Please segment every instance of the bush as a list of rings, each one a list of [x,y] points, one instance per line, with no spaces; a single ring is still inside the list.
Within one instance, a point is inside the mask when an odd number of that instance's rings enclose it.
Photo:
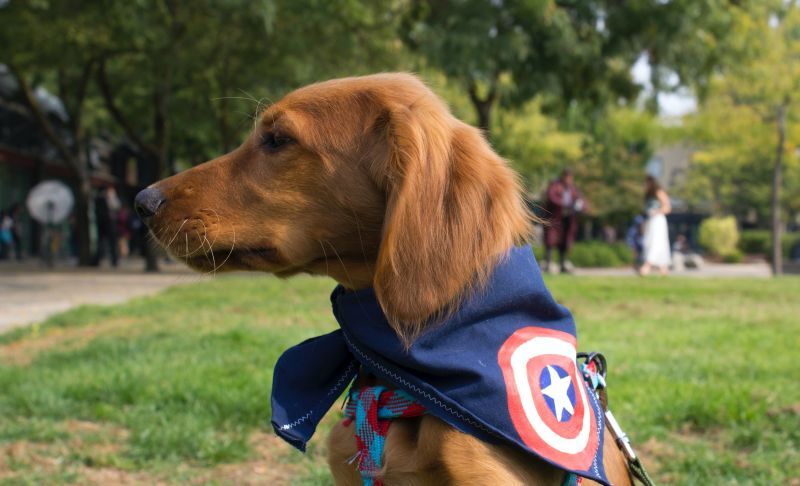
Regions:
[[[583,241],[575,243],[568,258],[576,267],[590,268],[599,267],[617,267],[629,265],[633,262],[633,255],[631,250],[623,243],[608,244],[603,242],[595,241]],[[544,247],[540,246],[534,246],[534,254],[539,262],[543,264],[545,251]],[[557,259],[557,250],[554,250],[553,259]]]
[[[769,230],[744,230],[741,233],[738,245],[739,250],[746,254],[767,254],[770,252],[771,242],[771,235]]]
[[[615,243],[610,245],[611,247],[617,255],[617,256],[624,265],[628,265],[633,264],[634,260],[634,255],[632,250],[627,244],[623,243]]]
[[[762,254],[771,259],[771,230],[747,230],[742,232],[738,247],[744,254]],[[791,248],[800,242],[800,233],[784,233],[782,236],[782,251],[785,258],[790,257]]]
[[[734,217],[730,216],[726,217],[714,217],[705,219],[701,224],[699,230],[699,244],[712,255],[724,257],[737,251],[737,245],[739,238],[738,228]]]
[[[733,252],[723,256],[723,263],[742,263],[744,259],[743,253],[740,250],[736,249]]]

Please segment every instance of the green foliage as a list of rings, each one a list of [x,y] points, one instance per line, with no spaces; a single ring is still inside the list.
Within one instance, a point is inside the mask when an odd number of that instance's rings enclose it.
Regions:
[[[631,215],[642,211],[644,191],[644,168],[653,152],[662,131],[655,116],[649,113],[623,107],[609,107],[603,114],[602,121],[596,120],[593,124],[584,149],[584,160],[574,168],[576,181],[588,200],[590,214],[601,215],[615,223],[629,221]]]
[[[540,99],[535,99],[515,110],[506,110],[497,114],[493,140],[497,151],[512,161],[513,167],[522,174],[528,187],[535,193],[543,191],[551,179],[555,177],[564,166],[574,167],[582,161],[584,154],[583,148],[586,137],[584,133],[563,131],[559,128],[557,119],[542,113]]]
[[[699,244],[712,255],[716,256],[727,257],[737,252],[737,245],[739,238],[739,233],[735,217],[729,216],[727,217],[714,217],[703,220],[699,229]]]
[[[740,238],[738,246],[739,250],[747,254],[769,254],[771,237],[769,230],[743,230],[740,235]]]
[[[146,474],[135,482],[207,483],[214,464],[266,464],[296,484],[328,484],[323,437],[341,412],[335,408],[316,434],[306,457],[275,441],[267,450],[254,451],[248,438],[255,432],[271,434],[269,400],[272,367],[282,351],[290,345],[335,327],[328,298],[332,281],[304,276],[285,282],[273,278],[221,277],[215,281],[171,289],[163,294],[112,307],[83,307],[52,318],[35,333],[29,328],[0,344],[0,444],[7,447],[33,440],[40,454],[52,447],[52,468],[41,468],[43,457],[15,456],[14,468],[3,471],[16,483],[90,482],[82,474],[111,467],[119,474]],[[784,484],[800,466],[795,406],[800,400],[793,373],[796,367],[791,336],[798,334],[800,280],[787,278],[773,281],[679,279],[558,277],[547,280],[550,291],[575,314],[582,349],[602,350],[609,359],[610,405],[659,483]],[[90,443],[98,443],[103,453],[91,452]],[[75,427],[86,423],[85,432]]]
[[[589,241],[587,242],[579,242],[575,244],[570,254],[569,258],[575,266],[588,268],[595,267],[617,267],[630,265],[633,261],[633,257],[632,253],[628,247],[621,243],[610,244],[596,241]]]
[[[744,255],[739,249],[734,249],[733,251],[723,256],[723,263],[742,263],[744,260]]]
[[[800,10],[787,2],[761,2],[751,4],[749,9],[733,9],[734,21],[728,49],[736,59],[726,70],[714,77],[708,87],[702,109],[695,115],[687,119],[686,136],[698,146],[686,184],[679,195],[692,204],[711,203],[711,210],[718,214],[734,214],[741,217],[754,210],[760,221],[767,221],[770,213],[771,186],[778,142],[777,131],[778,110],[785,110],[787,127],[785,144],[783,148],[784,182],[780,202],[783,207],[795,211],[800,210],[800,158],[796,149],[800,144],[800,130],[796,94],[800,89]]]
[[[622,243],[615,243],[611,244],[598,241],[579,241],[574,244],[569,254],[569,259],[577,268],[603,268],[627,266],[633,264],[633,254],[629,247]],[[538,245],[533,247],[535,256],[540,263],[544,261],[545,251],[544,247]]]
[[[769,255],[771,250],[771,234],[769,230],[745,230],[741,232],[738,248],[746,254],[756,254]],[[782,235],[782,249],[784,258],[788,258],[792,249],[795,245],[800,244],[800,233],[786,233]]]

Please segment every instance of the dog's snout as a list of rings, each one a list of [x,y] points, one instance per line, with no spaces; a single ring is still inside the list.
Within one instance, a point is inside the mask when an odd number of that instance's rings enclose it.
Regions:
[[[158,189],[154,187],[149,187],[139,192],[135,198],[134,207],[137,214],[143,221],[147,222],[151,217],[155,215],[158,210],[166,201],[162,192]]]

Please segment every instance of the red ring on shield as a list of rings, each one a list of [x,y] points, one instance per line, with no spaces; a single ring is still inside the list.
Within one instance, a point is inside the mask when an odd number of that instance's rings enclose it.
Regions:
[[[598,428],[594,410],[589,401],[586,388],[576,366],[576,341],[573,335],[560,331],[530,326],[518,330],[507,339],[498,352],[498,361],[502,371],[506,387],[508,408],[512,422],[523,443],[540,456],[564,468],[576,470],[588,470],[594,460],[599,442]],[[556,365],[566,371],[574,388],[575,402],[572,416],[561,423],[547,404],[540,386],[540,374],[549,365]]]

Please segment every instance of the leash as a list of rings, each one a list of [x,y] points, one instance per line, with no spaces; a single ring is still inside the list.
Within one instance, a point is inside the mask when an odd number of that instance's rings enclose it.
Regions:
[[[607,364],[605,357],[599,352],[585,353],[578,352],[576,358],[585,360],[581,367],[584,379],[599,398],[605,411],[606,423],[615,439],[615,441],[625,457],[630,473],[645,486],[654,486],[654,483],[633,449],[629,438],[619,425],[608,406],[606,378]]]
[[[382,466],[383,452],[387,433],[392,420],[399,418],[417,417],[426,414],[425,408],[409,395],[400,390],[390,389],[380,386],[370,386],[350,391],[343,424],[346,426],[355,421],[355,434],[358,450],[352,461],[358,460],[357,467],[362,479],[364,486],[383,486],[382,482],[378,476]]]

